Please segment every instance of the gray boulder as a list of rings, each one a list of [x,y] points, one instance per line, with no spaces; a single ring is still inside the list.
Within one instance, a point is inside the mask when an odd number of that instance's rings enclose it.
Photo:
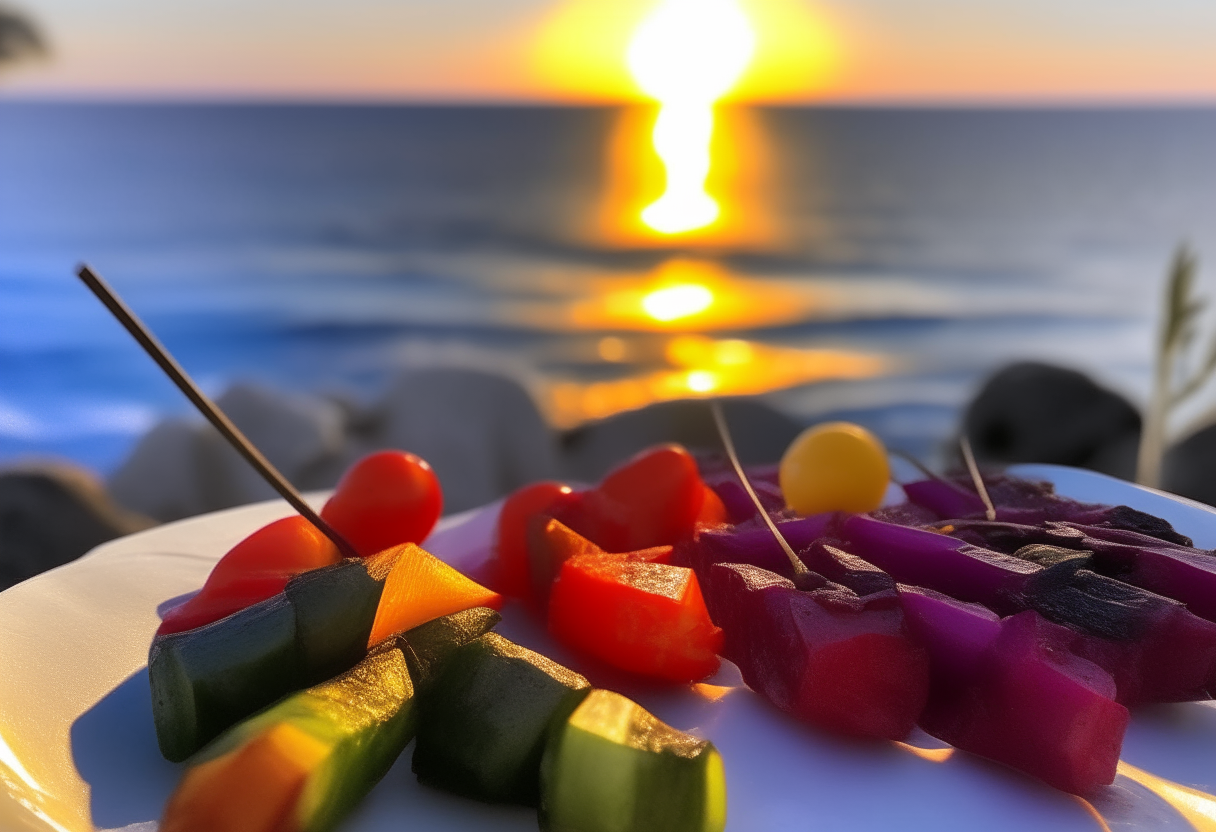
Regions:
[[[306,488],[311,472],[342,456],[346,449],[345,412],[334,402],[326,398],[289,394],[252,384],[235,384],[215,402],[253,444],[294,486]],[[258,472],[215,431],[208,426],[200,444],[204,494],[215,509],[276,498],[277,494]]]
[[[116,501],[130,509],[166,521],[272,498],[278,495],[260,476],[208,423],[169,419],[148,432],[108,483]],[[316,484],[315,470],[329,468],[346,454],[345,411],[338,403],[327,399],[292,395],[249,384],[236,384],[217,399],[217,404],[273,465],[298,488],[321,487],[330,483]]]
[[[108,481],[111,496],[121,505],[161,521],[170,521],[203,513],[210,510],[203,492],[198,448],[202,426],[182,419],[170,419],[161,422],[141,438],[129,456]]]
[[[489,502],[528,482],[556,477],[559,473],[555,438],[527,391],[519,383],[495,374],[465,369],[430,369],[409,371],[400,377],[379,406],[379,424],[364,437],[364,447],[392,447],[415,453],[431,463],[443,487],[445,513],[457,512]]]
[[[118,507],[109,497],[100,481],[87,470],[65,464],[54,463],[10,469],[0,472],[0,590],[49,569],[74,560],[101,543],[152,526],[154,521]]]

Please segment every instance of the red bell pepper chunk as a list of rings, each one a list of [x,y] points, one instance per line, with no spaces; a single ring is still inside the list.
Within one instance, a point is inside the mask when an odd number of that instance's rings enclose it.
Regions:
[[[189,630],[218,620],[281,592],[290,578],[305,571],[340,562],[341,556],[334,544],[303,517],[295,515],[268,524],[240,542],[218,561],[199,593],[184,603],[167,612],[157,632],[161,635]]]
[[[531,518],[528,542],[529,567],[532,584],[532,597],[541,610],[547,607],[552,585],[565,561],[578,556],[608,554],[597,545],[552,517],[539,515]],[[667,545],[640,550],[619,555],[635,561],[644,561],[667,564],[671,561],[673,546]]]
[[[731,522],[728,511],[723,501],[713,489],[707,486],[703,486],[704,492],[702,505],[697,517],[696,524],[697,528],[722,526]]]
[[[695,461],[689,452],[678,444],[658,446],[642,452],[609,473],[597,488],[579,494],[578,499],[552,514],[563,523],[610,552],[626,552],[675,543],[692,536],[705,500],[706,490]]]
[[[620,669],[673,682],[691,682],[710,676],[720,666],[717,654],[722,645],[722,630],[711,623],[696,576],[690,569],[614,555],[582,555],[565,560],[551,591],[548,619],[549,631],[562,641]]]

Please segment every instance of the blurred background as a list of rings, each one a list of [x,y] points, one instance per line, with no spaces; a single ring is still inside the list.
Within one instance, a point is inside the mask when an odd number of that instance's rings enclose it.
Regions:
[[[850,418],[932,465],[945,462],[961,429],[990,461],[1039,459],[1134,476],[1142,412],[1153,395],[1166,273],[1180,243],[1198,255],[1185,289],[1205,295],[1203,258],[1216,255],[1216,4],[1194,0],[1133,4],[1017,0],[385,0],[156,3],[151,0],[29,0],[0,7],[0,467],[0,547],[38,560],[53,542],[30,518],[68,490],[117,530],[264,497],[267,492],[191,417],[188,404],[73,276],[82,260],[103,274],[195,376],[302,488],[329,485],[353,456],[379,444],[406,445],[434,461],[454,510],[478,504],[534,476],[595,477],[624,453],[662,437],[713,443],[702,408],[668,402],[732,396],[732,422],[748,459],[770,462],[799,427],[827,418]],[[1166,416],[1164,436],[1209,447],[1204,356],[1187,368],[1185,347],[1207,350],[1206,319],[1197,311],[1175,358],[1198,392]],[[1212,501],[1203,472],[1166,467],[1164,485]]]

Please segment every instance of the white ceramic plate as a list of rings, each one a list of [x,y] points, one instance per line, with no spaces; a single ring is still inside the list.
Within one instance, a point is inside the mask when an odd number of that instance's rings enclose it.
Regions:
[[[151,830],[182,769],[159,758],[153,731],[145,665],[147,648],[158,622],[157,605],[200,586],[215,560],[234,543],[267,521],[290,513],[285,504],[274,501],[167,525],[102,546],[81,560],[0,593],[0,830]],[[910,744],[939,751],[927,754],[899,744],[851,742],[828,736],[783,717],[738,683],[737,674],[728,664],[711,687],[678,690],[630,687],[624,690],[667,722],[713,740],[723,754],[729,783],[729,832],[781,832],[800,829],[830,830],[1043,831],[1193,829],[1171,802],[1216,818],[1216,804],[1200,793],[1216,792],[1216,706],[1191,704],[1145,709],[1135,715],[1124,745],[1125,772],[1146,771],[1193,791],[1159,787],[1165,798],[1126,775],[1089,804],[1002,767],[961,753],[951,754],[927,736],[914,737]],[[532,810],[488,806],[423,789],[410,776],[408,751],[342,832],[386,832],[390,830],[535,830]],[[1019,473],[1053,480],[1062,494],[1086,500],[1129,504],[1165,517],[1202,547],[1216,547],[1216,511],[1087,472],[1048,466],[1024,466]],[[496,506],[445,520],[427,547],[465,569],[483,560]],[[524,611],[508,606],[501,632],[578,669],[580,660],[553,644]]]

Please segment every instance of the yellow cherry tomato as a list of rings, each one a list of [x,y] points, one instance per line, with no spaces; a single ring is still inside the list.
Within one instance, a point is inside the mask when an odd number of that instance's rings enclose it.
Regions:
[[[881,503],[890,479],[887,453],[880,440],[864,428],[846,421],[821,424],[807,429],[789,446],[782,458],[779,469],[779,480],[787,505],[799,513],[806,515],[829,511],[867,512],[876,509]]]

